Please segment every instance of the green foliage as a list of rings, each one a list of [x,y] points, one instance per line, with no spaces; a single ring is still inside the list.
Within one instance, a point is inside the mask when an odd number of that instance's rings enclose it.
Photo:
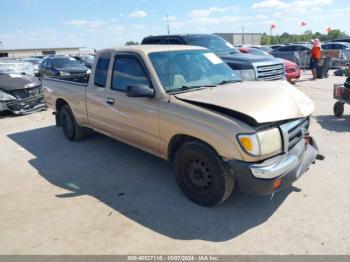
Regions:
[[[133,45],[138,45],[139,43],[135,41],[129,40],[131,41],[127,41],[125,44],[126,46]]]
[[[264,45],[283,44],[289,43],[300,42],[310,42],[311,38],[312,39],[318,38],[321,41],[326,41],[347,37],[348,35],[344,32],[343,32],[338,29],[333,30],[327,34],[322,34],[319,32],[317,32],[313,34],[311,30],[307,30],[302,34],[290,34],[286,32],[280,35],[275,35],[269,36],[268,34],[264,33],[263,33],[261,41],[263,46]]]

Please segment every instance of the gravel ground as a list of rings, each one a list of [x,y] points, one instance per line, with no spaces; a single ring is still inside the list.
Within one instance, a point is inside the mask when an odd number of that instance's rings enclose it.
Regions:
[[[332,92],[333,84],[343,82],[345,78],[335,77],[309,82],[310,74],[305,72],[302,80],[296,83],[296,87],[312,98],[316,105],[311,127],[311,131],[326,159],[313,165],[310,170],[289,189],[275,194],[273,198],[247,196],[236,192],[228,201],[216,208],[205,208],[192,203],[178,189],[169,164],[151,155],[101,135],[94,135],[88,139],[77,143],[67,141],[60,129],[54,126],[54,120],[50,110],[21,117],[5,116],[0,119],[0,254],[291,254],[350,254],[350,175],[349,147],[350,117],[350,105],[346,108],[344,118],[335,119],[332,110],[333,105]]]

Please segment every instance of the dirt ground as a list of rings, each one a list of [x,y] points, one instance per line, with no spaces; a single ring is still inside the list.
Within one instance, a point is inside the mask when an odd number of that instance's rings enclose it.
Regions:
[[[322,162],[318,162],[290,188],[271,197],[254,197],[235,192],[228,201],[216,208],[204,208],[189,201],[178,189],[170,164],[151,155],[101,135],[96,135],[78,143],[67,141],[60,129],[55,126],[51,110],[20,117],[7,116],[0,119],[0,254],[350,254],[350,157],[350,105],[345,110],[345,116],[339,119],[334,118],[332,110],[333,104],[332,93],[333,83],[344,83],[344,77],[335,77],[309,82],[310,74],[306,73],[295,86],[312,98],[317,105],[312,119],[311,131],[326,159]]]

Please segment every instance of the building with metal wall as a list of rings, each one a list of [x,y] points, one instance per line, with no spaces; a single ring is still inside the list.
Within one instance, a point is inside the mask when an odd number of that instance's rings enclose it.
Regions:
[[[262,35],[261,33],[214,33],[217,35],[223,38],[230,43],[236,46],[243,45],[261,45],[261,41]]]
[[[58,48],[36,48],[16,49],[1,49],[0,52],[0,57],[16,57],[20,58],[23,57],[40,56],[55,55],[53,54],[60,55],[75,55],[80,53],[80,50],[84,47],[60,47]]]

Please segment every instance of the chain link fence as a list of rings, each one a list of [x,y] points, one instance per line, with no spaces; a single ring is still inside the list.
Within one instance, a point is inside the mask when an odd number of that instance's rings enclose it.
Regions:
[[[304,51],[296,52],[290,51],[292,52],[271,52],[271,53],[274,57],[288,60],[293,62],[297,64],[301,69],[305,69],[309,68],[310,60],[310,52],[308,51]]]
[[[309,68],[310,60],[310,53],[309,51],[287,52],[276,52],[274,51],[270,53],[274,56],[274,57],[284,59],[291,61],[295,63],[302,69],[307,69]],[[332,68],[349,64],[350,60],[350,54],[347,54],[341,50],[322,50],[321,56],[324,57],[330,57],[331,59],[331,66]]]

